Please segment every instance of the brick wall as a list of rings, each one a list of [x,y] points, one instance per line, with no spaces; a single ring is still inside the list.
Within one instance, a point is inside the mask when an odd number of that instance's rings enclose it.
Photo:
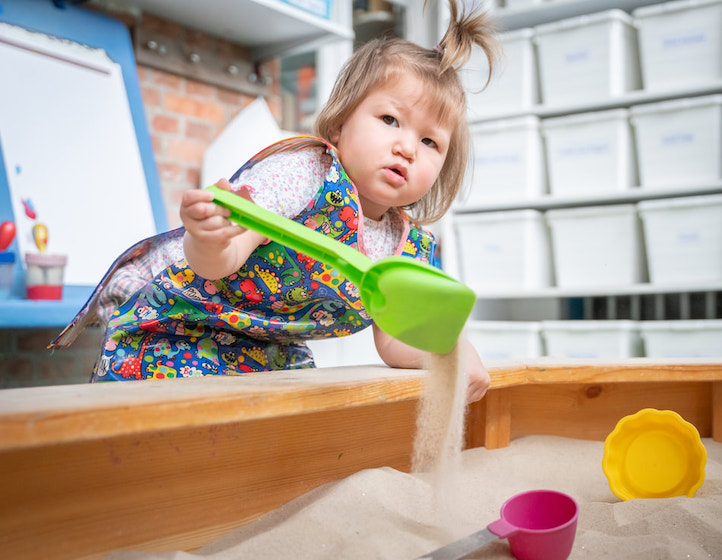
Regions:
[[[90,377],[93,366],[99,354],[102,332],[97,326],[85,330],[78,338],[70,349],[64,350],[50,351],[46,349],[48,343],[56,337],[62,329],[0,329],[0,389],[26,387],[30,386],[87,383]]]
[[[170,227],[177,227],[180,223],[178,213],[182,192],[187,189],[199,187],[201,167],[204,153],[209,145],[241,110],[256,98],[247,95],[206,84],[151,68],[139,67],[138,71],[146,114]],[[280,122],[280,95],[275,95],[267,100],[272,112]],[[271,74],[280,75],[277,69]],[[277,89],[278,80],[274,80]]]
[[[202,160],[205,150],[231,120],[246,106],[253,101],[253,97],[152,68],[139,66],[138,71],[147,121],[150,132],[169,224],[172,229],[180,225],[178,214],[182,191],[199,187]],[[7,388],[87,382],[99,352],[102,333],[98,327],[85,331],[69,349],[51,352],[45,347],[62,329],[0,329],[0,388]],[[271,61],[262,70],[273,79],[271,94],[267,101],[272,112],[280,124],[281,107],[280,98],[280,61]],[[194,41],[203,41],[203,34],[195,31],[187,35]],[[220,40],[213,38],[215,44]]]

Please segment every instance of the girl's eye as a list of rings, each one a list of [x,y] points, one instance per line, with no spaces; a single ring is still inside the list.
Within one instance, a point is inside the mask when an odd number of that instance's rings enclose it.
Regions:
[[[392,126],[397,126],[397,119],[389,115],[385,115],[383,116],[382,117],[382,121],[386,124]]]
[[[430,147],[436,147],[436,142],[433,140],[429,138],[424,138],[420,141],[422,141],[422,143]]]

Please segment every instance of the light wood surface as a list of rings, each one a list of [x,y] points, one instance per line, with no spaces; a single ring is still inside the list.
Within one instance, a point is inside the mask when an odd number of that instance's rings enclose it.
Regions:
[[[192,549],[287,502],[317,486],[365,469],[386,466],[407,471],[410,463],[418,397],[423,390],[424,371],[369,367],[335,368],[243,376],[15,389],[0,392],[0,558],[96,558],[114,549],[169,550]],[[620,418],[647,406],[675,410],[696,426],[702,436],[722,439],[722,360],[657,361],[645,359],[600,363],[543,359],[530,362],[489,362],[493,385],[486,398],[470,407],[467,417],[467,445],[501,447],[524,434],[546,434],[602,441]]]
[[[0,450],[13,448],[89,439],[196,425],[211,425],[366,405],[417,399],[423,387],[424,371],[394,369],[374,365],[254,374],[246,376],[178,379],[171,381],[152,381],[58,386],[0,390]],[[592,363],[580,360],[490,361],[487,366],[492,378],[491,389],[531,385],[655,382],[703,382],[721,380],[722,360],[703,359],[677,360],[638,359]]]

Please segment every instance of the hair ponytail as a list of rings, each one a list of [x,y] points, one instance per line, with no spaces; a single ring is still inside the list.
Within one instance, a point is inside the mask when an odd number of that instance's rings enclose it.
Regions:
[[[458,0],[448,0],[450,16],[447,30],[439,43],[434,49],[440,56],[440,73],[452,70],[457,70],[469,61],[474,45],[478,45],[484,51],[489,63],[489,75],[487,79],[487,84],[494,64],[499,55],[499,46],[495,36],[495,27],[491,17],[487,11],[473,11],[466,13],[463,7],[459,9]]]

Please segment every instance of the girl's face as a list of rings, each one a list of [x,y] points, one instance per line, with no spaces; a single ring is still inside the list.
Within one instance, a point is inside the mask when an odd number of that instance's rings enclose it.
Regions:
[[[442,168],[448,150],[451,134],[450,126],[437,122],[435,108],[424,98],[424,83],[413,75],[407,75],[371,91],[346,120],[339,131],[331,140],[338,150],[341,162],[358,191],[364,215],[378,221],[389,208],[406,206],[421,199],[432,187]]]

